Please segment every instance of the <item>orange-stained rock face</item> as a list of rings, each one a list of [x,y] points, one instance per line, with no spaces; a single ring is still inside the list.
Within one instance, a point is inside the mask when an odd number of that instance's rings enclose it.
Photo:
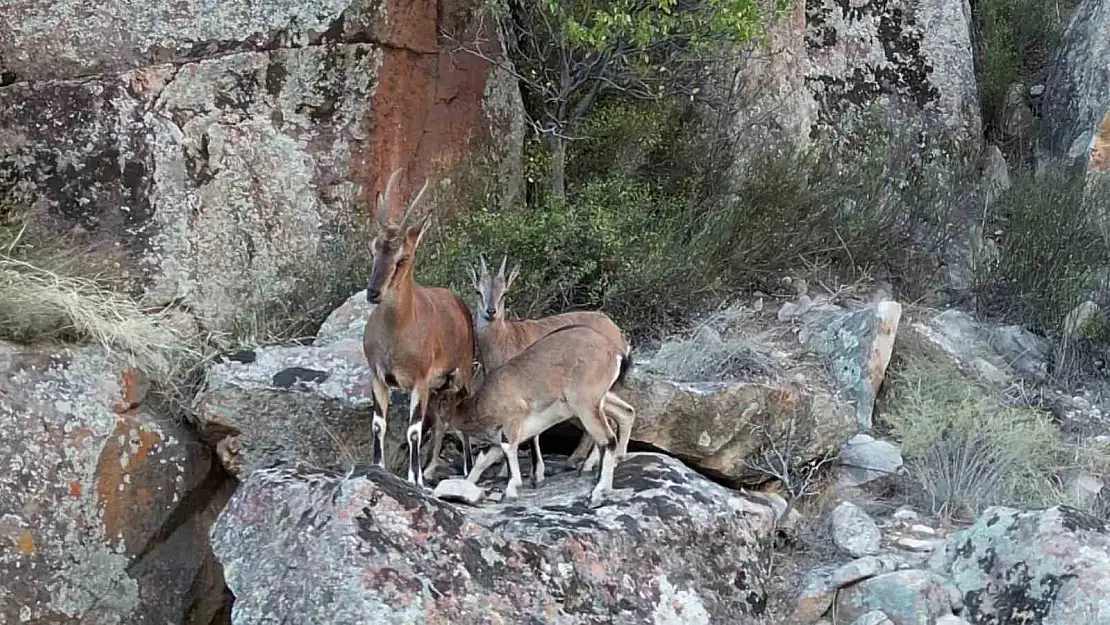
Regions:
[[[208,545],[207,532],[226,496],[223,475],[205,447],[171,418],[135,402],[134,372],[96,348],[41,350],[0,343],[0,464],[11,469],[0,475],[0,622],[55,622],[176,623],[191,609],[205,625],[224,605],[222,577]],[[117,407],[126,396],[136,406],[120,413]]]
[[[0,182],[0,212],[27,220],[29,239],[67,241],[88,252],[88,262],[122,277],[154,307],[181,299],[206,329],[231,332],[249,311],[314,296],[312,289],[351,265],[351,256],[365,249],[375,198],[394,167],[405,168],[397,199],[407,201],[427,176],[444,182],[430,205],[437,210],[454,210],[489,194],[511,198],[519,187],[523,116],[517,85],[508,74],[438,38],[441,30],[466,39],[481,25],[479,0],[378,1],[318,0],[293,4],[231,0],[216,8],[192,2],[151,2],[138,9],[117,0],[96,0],[96,10],[106,18],[85,30],[51,27],[28,10],[11,29],[0,29],[0,72],[6,85],[0,91],[0,169],[12,172]],[[69,0],[43,4],[41,12],[63,22],[86,9]]]

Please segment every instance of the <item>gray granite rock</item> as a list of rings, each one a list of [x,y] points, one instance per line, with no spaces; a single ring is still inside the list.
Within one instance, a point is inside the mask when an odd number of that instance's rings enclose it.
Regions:
[[[857,584],[841,590],[837,598],[837,615],[848,623],[872,611],[881,611],[895,625],[933,625],[937,618],[952,613],[950,590],[951,582],[933,572],[911,569],[906,569],[881,575],[864,580]]]
[[[344,477],[285,466],[253,472],[239,488],[213,530],[213,544],[235,597],[233,620],[238,625],[254,625],[283,619],[292,625],[408,622],[456,624],[536,620],[555,623],[756,623],[766,600],[759,563],[772,527],[772,510],[710,482],[672,458],[653,454],[632,454],[616,469],[613,500],[594,510],[584,505],[593,479],[560,473],[515,503],[460,507],[436,500],[398,478],[375,470]]]
[[[873,556],[879,553],[881,534],[877,526],[867,513],[854,504],[846,501],[840,503],[834,509],[830,519],[833,540],[836,546],[854,557]]]

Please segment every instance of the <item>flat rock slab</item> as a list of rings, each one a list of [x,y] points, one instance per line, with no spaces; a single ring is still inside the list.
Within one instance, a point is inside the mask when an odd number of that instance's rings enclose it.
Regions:
[[[632,454],[617,467],[611,502],[594,510],[585,506],[593,479],[566,474],[554,475],[539,490],[524,489],[518,501],[463,508],[438,500],[398,478],[376,470],[352,476],[333,475],[289,466],[254,471],[240,486],[213,531],[213,545],[236,599],[232,621],[237,625],[272,623],[331,625],[354,623],[438,623],[463,625],[494,622],[595,623],[754,623],[766,600],[758,564],[775,514],[769,507],[706,480],[675,459],[655,454]]]

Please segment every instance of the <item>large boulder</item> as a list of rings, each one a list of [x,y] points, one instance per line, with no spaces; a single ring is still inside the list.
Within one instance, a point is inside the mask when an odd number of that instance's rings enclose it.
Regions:
[[[387,1],[313,0],[306,2],[155,2],[135,4],[101,0],[92,4],[31,1],[0,25],[0,187],[0,214],[27,222],[29,239],[59,241],[86,252],[86,262],[125,280],[153,306],[183,301],[209,331],[235,332],[265,319],[269,308],[318,296],[322,287],[347,278],[365,255],[372,203],[393,168],[404,167],[397,193],[407,200],[426,176],[442,180],[431,197],[435,209],[493,194],[509,199],[519,185],[522,108],[514,80],[500,68],[439,42],[440,30],[454,37],[496,38],[482,18],[483,3],[465,0],[408,4]],[[499,181],[500,189],[486,188],[484,179]]]
[[[1100,0],[1081,0],[1074,10],[1049,74],[1041,107],[1041,123],[1044,128],[1039,143],[1040,165],[1059,160],[1081,163],[1089,173],[1110,173],[1110,39],[1105,34],[1110,31],[1110,4]]]
[[[964,596],[965,614],[972,622],[987,625],[1020,622],[1036,625],[1089,625],[1110,622],[1110,528],[1106,522],[1067,507],[1055,507],[1043,510],[1022,511],[994,506],[986,510],[971,527],[952,536],[946,545],[948,564],[954,584]]]
[[[20,347],[0,342],[0,477],[0,622],[129,624],[217,622],[227,608],[222,575],[209,547],[208,534],[218,511],[230,494],[224,474],[203,445],[172,419],[144,403],[145,383],[141,374],[98,348],[41,349]]]
[[[843,2],[835,0],[806,0],[807,87],[817,104],[815,126],[831,130],[877,104],[891,122],[899,125],[926,126],[964,147],[973,148],[979,145],[981,129],[977,83],[974,72],[970,28],[970,11],[967,0],[883,0],[868,2]]]
[[[612,501],[594,510],[585,504],[593,480],[561,473],[514,503],[459,507],[430,498],[399,478],[376,471],[345,476],[285,467],[254,471],[238,489],[213,530],[213,544],[235,598],[232,622],[242,625],[276,622],[326,624],[413,622],[460,625],[495,622],[605,623],[755,623],[766,599],[759,563],[775,516],[770,508],[708,481],[672,458],[653,454],[632,454],[616,468]]]

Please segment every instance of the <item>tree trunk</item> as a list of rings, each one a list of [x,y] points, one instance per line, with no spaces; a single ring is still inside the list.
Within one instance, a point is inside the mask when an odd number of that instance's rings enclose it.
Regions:
[[[551,193],[553,197],[561,199],[565,197],[565,176],[566,154],[566,139],[553,133],[549,140],[551,151],[551,166],[550,175]]]

